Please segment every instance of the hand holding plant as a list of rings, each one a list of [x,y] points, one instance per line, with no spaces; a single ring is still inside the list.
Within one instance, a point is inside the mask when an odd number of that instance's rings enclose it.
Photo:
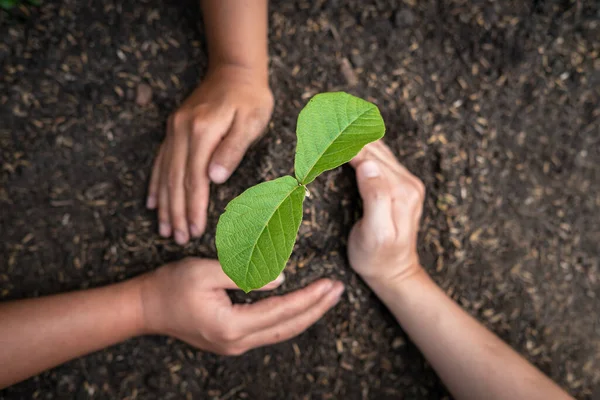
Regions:
[[[352,159],[366,144],[381,138],[386,130],[378,108],[373,104],[343,92],[316,94],[299,114],[297,126],[297,146],[295,158],[295,177],[286,176],[260,184],[247,190],[229,203],[219,220],[216,235],[216,243],[219,259],[226,274],[242,289],[247,292],[261,287],[275,279],[284,268],[292,252],[303,214],[303,203],[308,185],[322,172],[336,168]]]
[[[400,164],[387,146],[383,142],[379,141],[368,145],[350,163],[356,170],[358,186],[363,201],[364,217],[356,223],[351,232],[348,244],[348,256],[352,268],[370,284],[374,281],[381,282],[399,281],[421,270],[417,249],[417,236],[425,191],[423,183]]]
[[[224,274],[218,262],[214,260],[189,258],[165,266],[143,277],[141,293],[144,327],[145,333],[170,335],[184,341],[197,348],[219,354],[238,355],[250,349],[287,340],[301,333],[320,318],[326,312],[337,303],[344,289],[343,284],[327,279],[322,279],[302,289],[283,296],[276,296],[250,304],[233,304],[224,289],[235,289],[236,285]],[[277,288],[283,281],[283,274],[277,279],[260,290],[271,290]]]
[[[247,68],[230,65],[215,66],[200,85],[168,120],[166,137],[160,148],[153,167],[146,207],[153,209],[158,208],[159,232],[162,237],[174,236],[176,242],[181,245],[187,243],[191,237],[199,237],[204,233],[209,199],[210,182],[219,184],[225,182],[241,161],[249,146],[261,135],[269,120],[273,109],[273,97],[266,77]]]

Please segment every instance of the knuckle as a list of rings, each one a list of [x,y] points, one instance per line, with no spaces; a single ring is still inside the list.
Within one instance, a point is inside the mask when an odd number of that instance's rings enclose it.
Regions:
[[[170,192],[176,189],[176,185],[174,177],[170,173],[167,179],[166,186],[167,188]]]
[[[205,133],[209,128],[207,121],[207,120],[200,115],[197,115],[192,119],[191,124],[191,129],[192,135],[197,136],[201,136],[205,134]]]
[[[406,192],[407,200],[409,204],[417,204],[421,203],[423,198],[421,189],[416,185],[408,185]]]
[[[187,112],[179,110],[177,111],[176,111],[171,115],[169,123],[171,124],[174,129],[173,130],[174,133],[181,131],[184,128],[187,123],[189,117]]]
[[[415,177],[415,182],[417,189],[422,201],[425,197],[426,193],[426,188],[424,184],[420,179],[416,178]]]
[[[246,118],[247,122],[255,124],[259,124],[263,122],[264,121],[266,112],[263,109],[259,108],[253,108],[248,114]]]
[[[184,181],[184,187],[187,192],[195,192],[198,188],[199,186],[198,181],[193,174],[188,174],[190,175],[187,175]]]
[[[261,135],[267,124],[272,112],[272,104],[270,103],[268,108],[255,108],[250,111],[246,116],[245,121],[247,126],[251,128],[249,130],[251,139],[255,139]]]
[[[175,169],[171,169],[166,176],[167,182],[166,182],[168,190],[172,191],[179,188],[178,187],[180,182],[181,177],[181,173]]]

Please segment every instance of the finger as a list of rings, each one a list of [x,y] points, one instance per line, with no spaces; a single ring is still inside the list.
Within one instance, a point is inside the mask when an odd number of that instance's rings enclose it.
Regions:
[[[395,172],[399,174],[409,176],[413,175],[401,164],[393,153],[390,148],[381,141],[379,141],[374,143],[369,149],[370,153],[373,157],[382,161],[390,168]]]
[[[260,136],[266,125],[265,120],[258,115],[245,116],[237,113],[230,130],[216,149],[212,156],[209,168],[209,176],[212,182],[219,184],[224,183],[238,166],[242,160],[246,152],[255,139]]]
[[[373,152],[373,148],[381,146],[386,146],[381,139],[376,141],[368,144],[364,146],[362,150],[350,161],[351,166],[355,168],[361,163],[369,159],[375,159],[376,157],[375,153]]]
[[[411,222],[417,222],[420,220],[422,212],[422,208],[425,192],[424,185],[416,178],[412,179],[407,177],[401,177],[395,186],[393,192],[393,207],[394,221],[400,224],[407,224]],[[401,232],[406,230],[401,228],[396,231]]]
[[[406,170],[399,162],[391,150],[381,139],[365,146],[361,151],[350,163],[355,169],[361,163],[367,160],[377,160],[383,163],[387,167],[394,171],[394,172],[401,173]]]
[[[202,268],[206,268],[205,275],[205,279],[206,287],[212,289],[239,289],[237,285],[225,274],[218,260],[208,260],[202,259]],[[285,280],[285,276],[282,272],[276,279],[258,290],[261,291],[273,290],[280,286]]]
[[[233,118],[233,110],[229,115],[205,114],[194,122],[193,131],[190,140],[189,156],[187,162],[185,179],[187,220],[190,232],[193,237],[198,237],[203,234],[206,226],[206,217],[209,199],[209,189],[210,183],[207,170],[210,158],[218,144],[231,125]]]
[[[237,304],[233,306],[231,319],[235,321],[240,333],[244,336],[270,327],[303,313],[316,304],[325,296],[334,289],[334,282],[328,279],[323,279],[312,284],[305,288],[283,296],[276,296],[251,304]]]
[[[366,160],[368,156],[369,151],[366,146],[351,160],[350,160],[349,164],[356,169],[358,165]]]
[[[162,143],[153,164],[149,185],[148,195],[146,205],[148,209],[155,209],[158,204],[158,190],[160,179],[160,169],[162,160],[163,150],[163,146]]]
[[[357,157],[351,161],[352,165],[356,168],[363,162],[367,160],[375,160],[379,161],[384,165],[384,169],[388,169],[394,174],[390,174],[391,182],[392,186],[398,185],[400,181],[406,180],[411,181],[424,198],[425,189],[421,180],[414,175],[403,165],[399,162],[391,150],[381,139],[366,146]]]
[[[172,233],[172,229],[170,221],[169,201],[168,182],[168,161],[170,152],[171,133],[171,129],[167,123],[167,138],[163,145],[163,154],[161,158],[160,174],[158,192],[158,208],[159,234],[164,238],[170,237]]]
[[[375,160],[368,160],[361,163],[357,168],[357,179],[359,191],[363,201],[363,225],[369,233],[384,238],[395,231],[392,219],[392,189],[390,185],[388,173],[383,169],[381,163]]]
[[[186,200],[184,182],[188,153],[188,148],[189,126],[186,120],[182,122],[176,122],[173,118],[173,125],[172,146],[170,154],[168,178],[169,202],[169,208],[171,224],[173,229],[173,235],[177,244],[182,245],[186,244],[189,240],[189,236],[188,225],[186,217]]]
[[[298,335],[303,332],[317,321],[329,310],[338,303],[345,287],[339,281],[333,285],[330,291],[316,302],[302,312],[291,318],[282,321],[268,328],[247,336],[239,342],[239,346],[243,349],[250,349],[286,341]]]

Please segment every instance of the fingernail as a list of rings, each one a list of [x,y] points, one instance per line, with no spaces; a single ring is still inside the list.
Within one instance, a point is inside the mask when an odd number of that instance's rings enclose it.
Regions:
[[[157,198],[154,196],[149,196],[147,199],[146,207],[149,209],[153,209],[156,208],[157,204]]]
[[[190,234],[194,237],[196,238],[201,236],[202,234],[202,233],[196,224],[193,223],[189,225]]]
[[[159,223],[159,234],[163,237],[169,237],[171,234],[171,228],[170,224],[166,223]]]
[[[321,286],[320,291],[322,295],[324,295],[330,291],[333,285],[333,281],[329,280]]]
[[[175,240],[177,244],[182,245],[186,244],[188,240],[188,237],[186,233],[180,230],[175,230],[174,237]]]
[[[224,167],[218,164],[212,164],[209,168],[209,176],[212,182],[216,183],[218,184],[223,183],[228,179],[229,175],[229,171]]]
[[[281,273],[273,282],[278,285],[280,285],[285,281],[285,277],[284,273]]]
[[[337,303],[341,297],[345,289],[344,285],[342,283],[338,282],[337,282],[335,286],[331,291],[329,295],[333,300],[334,298],[336,303]]]
[[[360,165],[361,171],[364,177],[369,178],[374,178],[379,176],[380,174],[380,169],[376,161],[368,160],[370,161],[366,161]]]

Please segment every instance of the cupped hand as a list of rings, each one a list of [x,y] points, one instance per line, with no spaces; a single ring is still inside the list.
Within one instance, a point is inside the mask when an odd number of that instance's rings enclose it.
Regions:
[[[350,234],[348,245],[349,260],[353,269],[367,281],[385,281],[401,279],[421,270],[417,249],[417,237],[425,192],[424,184],[400,164],[389,148],[381,140],[366,146],[350,163],[356,170],[359,191],[363,201],[364,216],[355,224]]]
[[[162,267],[146,276],[141,292],[144,327],[146,333],[163,334],[178,338],[200,349],[220,354],[231,355],[239,355],[250,349],[287,340],[301,333],[318,320],[338,302],[344,289],[343,284],[327,279],[321,279],[304,288],[282,296],[275,296],[249,304],[233,304],[224,289],[237,289],[236,285],[226,276],[216,260],[189,258]],[[283,281],[282,275],[260,290],[271,290],[279,286]]]
[[[273,96],[265,77],[245,67],[226,65],[213,68],[199,86],[168,119],[165,139],[161,145],[154,163],[146,206],[151,209],[158,208],[159,232],[164,238],[173,235],[178,244],[186,244],[191,237],[199,237],[204,233],[209,199],[209,187],[211,181],[218,184],[225,182],[239,164],[248,148],[262,133],[269,121],[273,107]]]

